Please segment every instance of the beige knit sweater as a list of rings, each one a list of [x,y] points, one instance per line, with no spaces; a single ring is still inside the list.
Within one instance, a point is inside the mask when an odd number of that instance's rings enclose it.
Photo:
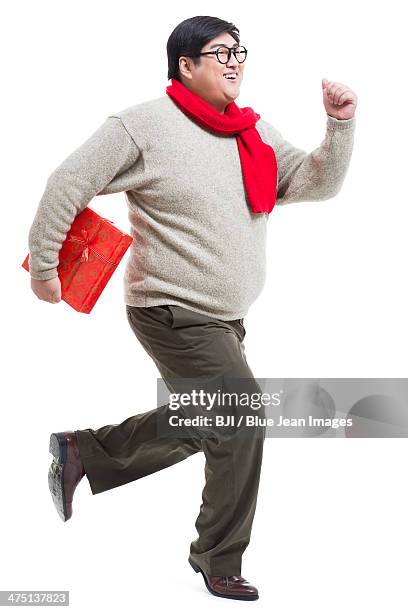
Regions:
[[[131,306],[179,305],[197,312],[224,320],[243,318],[263,288],[266,270],[265,247],[268,219],[274,215],[252,213],[245,192],[236,138],[211,133],[186,116],[168,95],[132,106],[107,118],[91,136],[51,173],[29,232],[30,275],[38,280],[56,277],[59,251],[74,218],[97,196],[125,191],[131,228],[121,228],[135,237],[128,253],[124,281],[124,301]],[[260,118],[256,126],[263,140],[274,148],[278,164],[278,205],[294,202],[328,200],[339,192],[348,168],[353,146],[355,118],[341,121],[327,115],[326,134],[320,146],[309,153],[293,146],[269,123]]]

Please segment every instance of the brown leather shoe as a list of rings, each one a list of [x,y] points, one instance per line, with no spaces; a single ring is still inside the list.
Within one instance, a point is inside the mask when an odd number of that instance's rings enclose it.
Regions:
[[[189,557],[188,560],[195,572],[201,572],[206,586],[211,594],[221,597],[243,600],[257,600],[259,596],[257,588],[249,583],[247,580],[240,575],[236,576],[222,576],[210,575],[206,573]]]
[[[74,492],[78,484],[85,474],[85,471],[81,460],[75,432],[69,431],[64,432],[52,433],[50,437],[49,450],[54,458],[48,473],[48,481],[50,490],[54,504],[61,518],[65,523],[72,515],[72,502]]]

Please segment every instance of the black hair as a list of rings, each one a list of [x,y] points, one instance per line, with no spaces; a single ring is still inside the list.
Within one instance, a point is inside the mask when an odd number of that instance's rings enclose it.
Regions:
[[[195,16],[185,20],[178,24],[171,34],[167,42],[168,70],[168,79],[174,79],[181,82],[179,67],[179,58],[182,56],[196,56],[207,43],[220,34],[226,32],[230,34],[239,45],[240,41],[240,36],[238,28],[232,23],[215,17],[207,16]],[[201,57],[192,57],[195,66],[200,65]]]

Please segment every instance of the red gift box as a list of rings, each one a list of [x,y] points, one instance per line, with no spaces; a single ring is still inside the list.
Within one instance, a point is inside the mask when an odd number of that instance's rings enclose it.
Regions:
[[[89,314],[125,253],[134,239],[131,236],[121,231],[109,220],[100,216],[92,208],[87,207],[76,216],[59,252],[59,263],[57,270],[61,285],[61,298],[76,310],[80,312]],[[29,272],[29,253],[21,266]]]

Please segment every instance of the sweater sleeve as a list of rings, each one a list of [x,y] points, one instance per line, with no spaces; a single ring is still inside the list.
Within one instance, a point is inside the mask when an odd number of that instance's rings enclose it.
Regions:
[[[327,200],[335,196],[340,190],[347,172],[352,152],[356,118],[345,120],[339,120],[327,114],[326,134],[324,139],[318,147],[309,153],[293,145],[282,137],[281,133],[270,124],[261,120],[256,123],[263,141],[271,145],[274,149],[278,165],[278,190],[276,204],[286,204],[294,202]]]
[[[47,280],[58,276],[57,267],[59,263],[59,252],[74,219],[88,205],[92,198],[104,189],[113,179],[132,166],[140,156],[140,150],[127,131],[120,117],[109,116],[101,126],[78,148],[71,153],[50,175],[29,232],[28,240],[29,250],[29,267],[31,277],[40,280]]]

